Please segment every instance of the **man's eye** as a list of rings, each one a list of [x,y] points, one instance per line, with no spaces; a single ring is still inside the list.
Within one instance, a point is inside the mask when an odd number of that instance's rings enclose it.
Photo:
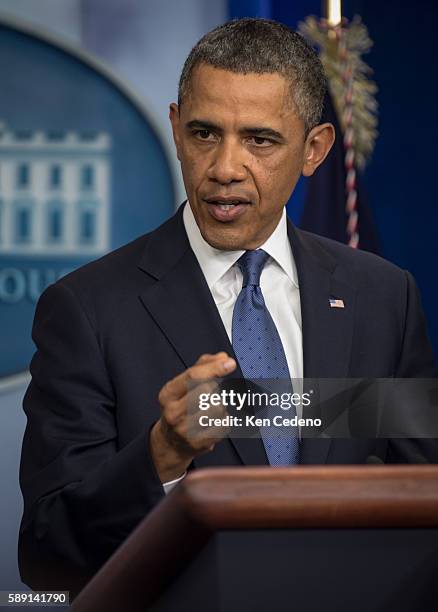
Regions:
[[[208,130],[206,129],[203,129],[195,131],[195,136],[202,140],[210,140],[213,138],[213,134]]]
[[[272,145],[273,143],[272,141],[266,138],[261,137],[257,136],[254,136],[249,138],[250,142],[255,145],[259,147],[264,147]]]

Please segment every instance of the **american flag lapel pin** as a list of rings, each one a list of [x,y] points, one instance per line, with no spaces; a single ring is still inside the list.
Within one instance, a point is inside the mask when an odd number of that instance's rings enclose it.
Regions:
[[[333,308],[343,308],[345,307],[344,303],[342,299],[334,299],[330,298],[329,301],[330,307]]]

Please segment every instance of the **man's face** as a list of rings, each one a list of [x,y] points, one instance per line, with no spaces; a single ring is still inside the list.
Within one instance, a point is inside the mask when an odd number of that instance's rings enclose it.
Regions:
[[[194,216],[203,237],[213,247],[224,250],[255,249],[265,242],[280,220],[283,208],[302,173],[311,174],[317,165],[314,152],[310,151],[310,166],[308,161],[309,153],[309,137],[304,139],[304,123],[297,115],[292,101],[289,82],[279,74],[239,74],[202,64],[193,71],[190,91],[179,108],[175,104],[171,105],[170,114],[178,157],[180,161],[186,190]]]

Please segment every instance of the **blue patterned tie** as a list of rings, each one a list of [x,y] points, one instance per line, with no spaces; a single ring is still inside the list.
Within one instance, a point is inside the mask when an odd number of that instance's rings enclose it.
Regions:
[[[259,283],[262,270],[269,256],[265,251],[260,249],[252,251],[247,251],[237,262],[243,274],[243,283],[241,292],[238,296],[233,310],[232,333],[232,344],[244,377],[248,379],[270,379],[274,380],[287,379],[287,391],[292,393],[292,386],[288,367],[282,343],[276,327],[267,309]],[[262,427],[260,431],[270,465],[277,466],[284,466],[298,463],[299,449],[298,433],[295,429],[289,438],[274,432],[276,427],[266,428]],[[296,411],[293,406],[285,417],[292,417],[296,415]]]

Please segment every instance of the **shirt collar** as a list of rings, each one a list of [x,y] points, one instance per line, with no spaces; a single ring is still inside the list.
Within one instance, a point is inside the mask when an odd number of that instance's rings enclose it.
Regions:
[[[236,262],[245,251],[228,251],[216,249],[207,243],[202,236],[194,217],[188,200],[183,209],[183,220],[190,245],[196,256],[210,289]],[[298,279],[296,267],[287,233],[287,218],[285,208],[276,228],[264,244],[259,247],[264,250],[272,257],[283,270],[295,286],[298,288]]]

